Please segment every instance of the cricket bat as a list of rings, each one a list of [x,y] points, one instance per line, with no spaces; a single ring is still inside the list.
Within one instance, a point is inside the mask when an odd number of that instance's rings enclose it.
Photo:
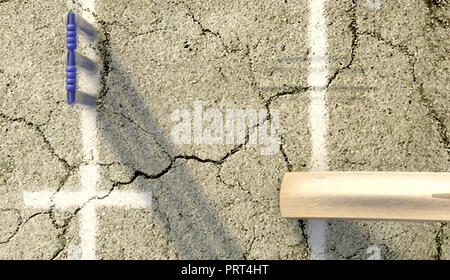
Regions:
[[[286,173],[283,178],[280,193],[280,209],[282,217],[313,219],[358,219],[432,221],[450,221],[450,173],[409,172],[301,172],[297,173]]]

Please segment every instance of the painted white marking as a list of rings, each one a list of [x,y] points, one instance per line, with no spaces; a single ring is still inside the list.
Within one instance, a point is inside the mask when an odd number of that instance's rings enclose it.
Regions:
[[[67,256],[68,260],[80,260],[81,258],[81,247],[76,245],[70,244],[67,247]]]
[[[381,1],[379,0],[366,0],[366,1],[365,5],[370,9],[375,10],[379,10],[381,7]]]
[[[327,33],[325,11],[325,0],[310,0],[310,10],[308,34],[310,53],[310,59],[308,84],[311,88],[310,93],[310,110],[309,119],[310,123],[312,152],[311,159],[311,167],[312,171],[324,171],[328,169],[326,140],[328,116],[325,102],[327,79],[328,72],[327,67],[328,60],[326,55],[327,47]],[[312,259],[327,259],[327,255],[325,251],[326,235],[326,220],[309,220],[307,223],[307,233],[311,250]]]
[[[115,190],[110,193],[96,191],[99,178],[98,153],[97,146],[97,112],[95,107],[82,108],[81,117],[82,149],[83,163],[80,168],[81,191],[77,192],[70,192],[62,191],[55,193],[50,191],[32,192],[24,192],[23,196],[24,204],[30,207],[47,209],[53,206],[58,209],[66,209],[76,207],[81,207],[79,214],[81,245],[80,243],[81,259],[96,259],[96,243],[97,221],[96,208],[104,206],[130,208],[140,208],[151,207],[151,192],[141,192],[117,191]],[[79,71],[79,77],[78,84],[81,90],[90,94],[98,95],[100,88],[100,71],[98,70],[94,75]],[[95,20],[92,13],[95,11],[95,0],[79,0],[78,2],[68,1],[68,8],[75,10],[79,5],[90,12],[83,11],[81,15],[85,20],[95,26]],[[97,58],[95,49],[98,42],[88,42],[79,35],[79,49],[83,49],[86,56],[95,61]]]
[[[23,195],[24,203],[28,206],[35,208],[49,208],[53,206],[58,209],[67,209],[73,207],[78,207],[84,205],[92,204],[98,207],[110,206],[114,207],[133,208],[140,208],[149,207],[151,200],[151,192],[142,192],[140,193],[128,191],[122,191],[114,190],[108,196],[107,192],[99,192],[93,195],[86,192],[70,192],[62,191],[55,193],[50,191],[28,192],[24,192]]]
[[[98,182],[99,172],[97,162],[98,162],[97,141],[97,111],[95,107],[91,108],[88,107],[83,110],[81,114],[82,148],[83,160],[89,163],[80,169],[81,185],[81,190],[87,196],[94,196],[96,186]],[[94,204],[87,204],[80,212],[80,231],[82,255],[82,259],[95,259],[95,249],[97,225],[96,208]],[[91,94],[97,95],[100,88],[100,69],[95,75],[91,76],[81,70],[78,84],[83,86],[84,91]],[[88,8],[90,12],[83,11],[81,15],[85,20],[95,26],[95,20],[92,14],[95,10],[95,0],[79,0],[79,4],[84,8]],[[96,59],[96,53],[94,48],[98,42],[92,42],[93,46],[89,46],[88,41],[80,36],[80,45],[86,52],[86,56],[94,60]]]
[[[367,248],[366,253],[368,256],[367,260],[383,260],[382,253],[381,255],[381,250],[378,246],[374,245],[371,245]]]
[[[79,214],[81,245],[81,259],[95,259],[97,221],[96,208],[108,206],[111,207],[134,208],[144,208],[151,207],[152,196],[151,192],[144,192],[118,191],[114,190],[108,196],[106,192],[94,192],[83,190],[79,192],[70,192],[62,191],[55,193],[50,191],[30,192],[24,192],[23,196],[24,204],[34,208],[48,209],[52,206],[58,209],[66,209],[78,207],[82,207]]]

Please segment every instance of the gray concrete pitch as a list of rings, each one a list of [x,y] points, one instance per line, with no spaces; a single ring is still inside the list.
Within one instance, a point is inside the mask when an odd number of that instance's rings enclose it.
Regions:
[[[256,259],[307,259],[310,255],[302,221],[282,219],[279,215],[278,194],[282,175],[288,171],[306,171],[310,169],[310,131],[308,119],[309,99],[306,92],[308,43],[307,39],[308,1],[139,1],[125,2],[97,0],[95,15],[100,31],[99,55],[102,61],[101,96],[98,108],[98,129],[100,182],[98,188],[104,190],[153,191],[152,207],[145,209],[127,209],[107,207],[97,209],[98,226],[97,257],[107,259],[213,259],[217,258]],[[379,9],[367,5],[367,1],[328,1],[326,11],[328,24],[329,86],[327,105],[330,115],[328,145],[330,170],[450,171],[449,139],[450,134],[448,38],[449,5],[447,1],[382,1]],[[14,0],[0,3],[0,30],[3,39],[0,48],[0,134],[0,258],[53,259],[80,258],[79,209],[31,209],[22,204],[23,191],[77,191],[80,187],[81,143],[80,108],[64,105],[64,70],[61,62],[64,51],[64,29],[61,18],[67,11],[66,1],[37,1],[32,3]],[[445,224],[423,223],[329,221],[327,250],[331,257],[341,259],[371,259],[373,251],[367,251],[373,245],[380,249],[381,257],[389,259],[450,259],[449,227]],[[203,109],[279,109],[281,141],[273,155],[261,155],[260,146],[248,142],[252,134],[248,130],[246,144],[208,145],[178,145],[171,140],[172,112],[178,109],[194,110],[194,101],[202,101]],[[271,122],[269,118],[257,123],[259,127]]]
[[[258,147],[251,144],[213,145],[174,145],[170,133],[174,123],[171,119],[172,112],[177,109],[193,110],[194,101],[202,101],[204,109],[214,108],[223,112],[227,109],[266,109],[278,98],[270,98],[305,82],[291,74],[291,79],[270,73],[272,65],[283,65],[282,59],[291,57],[306,46],[305,37],[281,36],[299,29],[306,31],[305,23],[299,20],[307,11],[303,8],[286,7],[277,10],[279,3],[266,2],[275,9],[261,9],[269,14],[263,17],[250,3],[192,3],[157,4],[146,6],[121,4],[105,1],[98,4],[97,12],[108,38],[107,58],[108,62],[107,85],[108,89],[100,109],[101,158],[104,164],[123,170],[123,179],[152,190],[154,197],[152,210],[146,222],[152,225],[138,230],[142,233],[134,240],[116,237],[112,243],[108,235],[109,227],[102,227],[103,248],[98,254],[103,258],[236,258],[282,258],[302,259],[307,257],[307,245],[298,222],[280,219],[278,207],[278,191],[281,177],[291,164],[278,148],[274,156],[261,156]],[[122,17],[111,20],[111,10],[124,11]],[[123,210],[118,209],[107,212],[115,216],[123,217]],[[138,250],[128,249],[130,242],[141,244]],[[110,178],[104,178],[106,188],[116,183]],[[218,18],[224,19],[224,24],[217,26],[211,22]],[[278,34],[275,29],[282,30],[279,38],[271,38],[270,34]],[[267,85],[267,74],[275,78]],[[272,18],[281,18],[274,26]],[[144,12],[152,17],[138,16]],[[119,188],[127,189],[129,184],[124,184]],[[240,21],[243,16],[248,22]],[[282,116],[289,110],[282,110]]]

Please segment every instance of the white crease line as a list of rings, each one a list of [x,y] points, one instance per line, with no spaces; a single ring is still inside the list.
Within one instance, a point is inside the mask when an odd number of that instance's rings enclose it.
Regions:
[[[106,192],[101,192],[93,193],[89,191],[72,192],[62,191],[55,193],[50,191],[30,192],[23,192],[23,203],[29,207],[47,209],[53,206],[57,209],[68,209],[83,206],[79,214],[81,247],[81,258],[87,260],[96,259],[96,245],[97,219],[96,208],[101,207],[118,207],[131,209],[132,208],[151,208],[152,200],[152,195],[151,191],[145,192],[120,191],[114,190],[108,196]]]
[[[35,208],[49,208],[53,205],[58,209],[68,209],[73,207],[77,207],[90,204],[93,204],[97,207],[103,207],[108,206],[126,208],[141,208],[150,207],[152,199],[151,191],[143,192],[123,191],[115,190],[108,195],[108,191],[102,192],[104,193],[99,192],[93,195],[85,192],[74,192],[60,191],[55,194],[51,191],[27,192],[23,192],[23,201],[27,206]]]
[[[79,227],[80,225],[79,233],[81,241],[80,248],[81,246],[81,259],[86,260],[96,260],[96,244],[97,222],[97,218],[96,213],[95,204],[88,204],[80,211],[79,218]]]
[[[308,83],[310,89],[310,107],[309,118],[311,133],[311,143],[312,147],[311,164],[311,171],[326,171],[328,168],[328,155],[326,145],[326,140],[328,117],[325,101],[328,70],[327,69],[327,34],[325,10],[325,0],[309,0],[310,10],[308,34],[310,52],[310,59]],[[307,232],[309,243],[311,249],[312,259],[327,259],[327,255],[325,251],[326,243],[326,230],[327,228],[325,220],[307,220]]]
[[[81,118],[82,148],[83,160],[89,163],[80,169],[81,185],[81,191],[89,196],[94,194],[99,180],[99,168],[97,164],[98,160],[97,141],[97,111],[95,107],[89,108],[82,109]],[[80,222],[81,255],[82,259],[96,259],[96,241],[97,225],[96,208],[94,204],[87,204],[80,212]],[[98,70],[93,77],[82,71],[80,72],[79,84],[83,91],[97,96],[100,88],[100,71]],[[82,10],[81,17],[94,26],[96,26],[95,20],[91,12],[95,11],[95,0],[78,0],[79,4],[84,8],[88,8],[90,12]],[[85,39],[80,36],[80,47],[85,51],[87,56],[95,61],[97,57],[95,49],[87,44]],[[98,44],[98,40],[92,43],[95,48]]]

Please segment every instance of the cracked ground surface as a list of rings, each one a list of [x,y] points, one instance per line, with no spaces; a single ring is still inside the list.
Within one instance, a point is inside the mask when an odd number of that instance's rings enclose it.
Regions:
[[[101,61],[101,89],[97,119],[100,179],[98,188],[108,195],[117,190],[152,191],[152,208],[139,210],[108,207],[98,209],[97,257],[107,259],[206,259],[225,258],[248,259],[308,259],[310,255],[303,221],[282,219],[279,214],[278,194],[282,176],[286,171],[306,171],[310,169],[311,148],[308,121],[309,99],[307,95],[308,59],[308,2],[304,0],[225,1],[117,1],[97,0],[94,17],[99,27],[100,40],[97,52]],[[327,142],[330,170],[409,171],[433,171],[450,172],[449,37],[448,32],[450,5],[446,0],[382,1],[380,9],[368,8],[365,0],[328,1],[326,8],[328,27],[329,85],[327,104],[330,119]],[[40,210],[25,207],[22,200],[23,191],[77,191],[80,187],[80,168],[83,164],[81,152],[80,108],[65,105],[62,57],[64,51],[64,29],[61,18],[67,11],[66,1],[13,1],[0,2],[0,31],[3,37],[0,47],[0,146],[0,258],[57,259],[77,258],[80,242],[78,221],[80,208],[58,210],[53,208]],[[376,245],[385,259],[450,259],[449,227],[445,224],[431,223],[329,221],[327,251],[335,259],[366,259],[369,246]],[[203,109],[279,109],[281,141],[274,155],[261,155],[259,147],[249,142],[253,131],[247,131],[244,144],[216,145],[176,145],[171,139],[172,111],[179,109],[193,111],[194,101],[202,101]],[[270,115],[254,125],[260,127],[273,119]]]
[[[447,53],[449,49],[448,21],[449,3],[437,4],[432,1],[403,1],[398,2],[384,1],[381,10],[368,10],[361,1],[342,1],[329,3],[328,10],[334,10],[329,34],[341,34],[346,39],[344,44],[338,37],[330,36],[330,50],[338,59],[333,63],[339,66],[337,73],[331,73],[330,86],[349,86],[376,87],[369,92],[342,92],[336,91],[329,93],[328,104],[330,116],[328,141],[330,156],[330,170],[416,171],[450,172],[450,147],[448,139],[450,131],[449,78],[450,71]],[[330,222],[329,249],[338,258],[364,258],[369,244],[377,244],[385,258],[398,259],[431,259],[448,258],[448,238],[443,231],[448,225],[430,223],[380,222]],[[436,16],[443,21],[436,21]]]

